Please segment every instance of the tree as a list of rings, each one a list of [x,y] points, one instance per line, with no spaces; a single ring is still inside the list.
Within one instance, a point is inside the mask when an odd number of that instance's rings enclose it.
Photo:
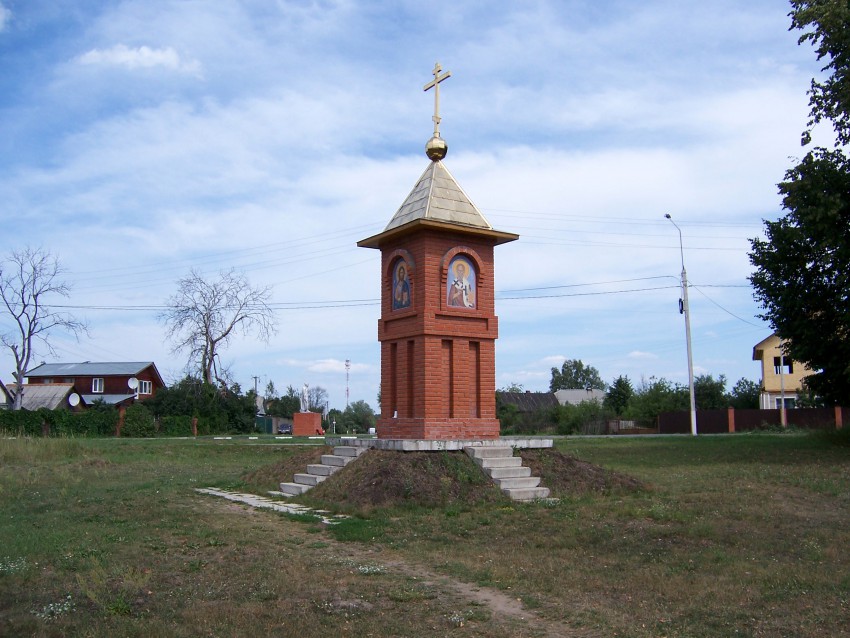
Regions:
[[[721,409],[729,406],[729,401],[725,391],[726,383],[726,377],[722,374],[715,380],[711,374],[704,374],[697,376],[694,380],[694,391],[696,408],[701,410],[712,409]]]
[[[14,377],[17,385],[14,395],[13,409],[20,410],[24,393],[23,384],[29,364],[38,347],[42,346],[50,353],[56,355],[49,339],[57,332],[66,332],[78,339],[81,334],[87,333],[86,324],[66,312],[58,310],[50,303],[57,297],[69,297],[71,287],[60,279],[63,271],[57,258],[42,249],[33,249],[28,247],[20,251],[13,251],[0,265],[0,296],[2,300],[4,313],[11,321],[11,328],[0,336],[0,343],[11,351],[15,361]]]
[[[275,398],[269,400],[266,407],[266,413],[271,416],[275,416],[287,418],[292,418],[295,412],[300,411],[300,394],[293,386],[289,385],[285,395]]]
[[[192,268],[189,275],[178,281],[178,292],[166,301],[167,309],[160,314],[160,319],[166,324],[168,337],[174,342],[173,352],[188,351],[190,366],[194,364],[205,382],[210,383],[216,381],[226,388],[228,384],[219,360],[219,354],[230,342],[234,335],[241,332],[244,336],[252,332],[265,343],[276,330],[276,322],[273,311],[268,305],[271,292],[270,287],[258,288],[251,287],[245,276],[232,269],[220,273],[217,279],[209,280]]]
[[[736,409],[756,409],[759,407],[760,385],[755,382],[742,377],[735,383],[729,396],[729,404]]]
[[[827,62],[821,71],[831,72],[823,82],[812,80],[809,92],[810,118],[808,124],[809,128],[824,120],[831,121],[839,143],[845,145],[850,143],[850,79],[850,6],[846,0],[791,0],[792,10],[789,15],[792,19],[791,28],[803,31],[797,43],[809,42],[816,48],[817,60]],[[810,129],[803,133],[803,144],[810,142]]]
[[[804,31],[798,43],[809,42],[815,46],[818,59],[826,62],[823,71],[830,73],[823,83],[813,80],[809,92],[810,118],[802,139],[804,146],[811,141],[811,126],[826,120],[831,121],[838,142],[834,149],[814,148],[793,168],[787,171],[779,188],[787,215],[774,222],[765,221],[765,240],[751,239],[750,261],[757,270],[750,278],[757,300],[764,310],[762,316],[785,342],[786,354],[814,371],[805,381],[813,393],[833,403],[850,401],[850,317],[850,279],[850,160],[840,146],[850,142],[850,28],[850,5],[844,0],[792,0],[792,28]]]
[[[581,360],[565,360],[560,370],[554,366],[551,370],[550,392],[554,392],[561,389],[592,389],[605,390],[606,387],[597,369],[592,366],[585,366]]]
[[[634,390],[630,380],[627,376],[621,375],[615,379],[609,387],[604,400],[603,405],[617,415],[622,415],[625,411],[631,398],[634,394]]]
[[[376,421],[376,417],[370,406],[363,399],[350,403],[337,419],[337,431],[343,430],[348,433],[366,433],[371,428],[375,426]]]
[[[500,392],[504,392],[521,393],[525,391],[523,384],[512,382],[497,390]]]
[[[685,410],[689,410],[689,397],[688,388],[679,384],[675,384],[663,378],[650,377],[648,381],[642,380],[629,404],[625,415],[629,418],[647,422],[654,422],[660,413]]]
[[[323,413],[328,403],[328,395],[327,390],[320,386],[313,386],[308,388],[308,408],[310,411]]]

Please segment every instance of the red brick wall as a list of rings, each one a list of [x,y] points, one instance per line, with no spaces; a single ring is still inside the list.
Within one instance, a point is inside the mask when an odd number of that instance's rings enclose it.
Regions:
[[[424,230],[382,246],[381,316],[377,332],[381,343],[381,375],[384,398],[377,428],[379,438],[472,439],[499,437],[499,423],[495,416],[495,340],[498,334],[498,321],[494,313],[493,240],[487,237],[478,238],[463,234],[431,230]],[[476,267],[476,305],[474,309],[452,307],[447,305],[446,290],[449,262],[458,254],[464,254]],[[406,258],[411,292],[411,307],[392,310],[393,271],[398,257]]]

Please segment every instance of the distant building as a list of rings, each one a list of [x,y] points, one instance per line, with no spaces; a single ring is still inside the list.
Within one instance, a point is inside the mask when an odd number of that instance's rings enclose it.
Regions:
[[[761,362],[762,373],[760,399],[760,409],[777,409],[782,407],[782,398],[784,394],[785,408],[792,408],[796,407],[798,396],[804,390],[803,378],[813,373],[806,366],[785,356],[781,348],[782,342],[778,336],[774,333],[754,346],[752,360]]]
[[[165,385],[154,363],[150,362],[85,362],[81,363],[64,363],[42,364],[26,372],[28,384],[24,386],[24,402],[32,387],[43,385],[70,385],[85,405],[90,405],[96,401],[102,401],[111,405],[126,405],[155,396],[156,392]]]
[[[532,413],[541,409],[558,407],[559,403],[553,392],[533,392],[529,391],[521,392],[510,392],[496,391],[496,400],[498,405],[512,405],[516,406],[519,413]]]
[[[606,392],[602,390],[592,389],[564,389],[557,390],[554,394],[559,404],[564,405],[568,404],[577,405],[583,402],[596,400],[602,402],[605,398]]]
[[[24,384],[21,399],[21,409],[30,411],[34,411],[43,408],[51,410],[62,409],[72,409],[80,406],[84,407],[84,403],[74,391],[74,385],[70,383],[47,383],[43,384]],[[11,384],[15,392],[19,392],[19,385]],[[72,399],[72,395],[76,396],[76,399]]]
[[[0,380],[0,410],[5,409],[10,409],[12,406],[13,397],[11,393],[4,384]]]

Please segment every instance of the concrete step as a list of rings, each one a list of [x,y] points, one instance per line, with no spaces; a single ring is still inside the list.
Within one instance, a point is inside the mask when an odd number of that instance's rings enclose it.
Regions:
[[[325,480],[327,476],[316,475],[312,474],[302,473],[298,473],[294,475],[293,480],[294,483],[305,485],[312,487]]]
[[[469,446],[464,449],[467,454],[474,459],[502,457],[509,457],[513,456],[513,448],[509,446]]]
[[[324,465],[342,467],[354,460],[356,457],[347,456],[325,455],[321,455],[321,463]]]
[[[336,446],[333,450],[335,456],[348,457],[358,457],[365,449],[365,448],[350,446]]]
[[[485,469],[495,468],[522,467],[522,457],[495,457],[493,458],[485,458],[475,459],[475,462],[481,467]]]
[[[531,488],[506,488],[501,490],[506,494],[514,501],[532,501],[538,499],[548,498],[550,492],[548,488],[542,487],[533,487]]]
[[[282,482],[280,485],[280,492],[286,496],[299,496],[308,490],[313,486],[288,482]]]
[[[522,478],[531,476],[531,468],[523,466],[517,467],[495,468],[489,468],[485,471],[494,479],[517,478]]]
[[[342,467],[337,466],[321,464],[309,464],[307,467],[307,473],[312,475],[329,476],[341,468]]]
[[[527,476],[529,477],[515,478],[505,478],[495,479],[496,485],[501,489],[534,488],[538,486],[540,482],[540,477],[535,477]]]

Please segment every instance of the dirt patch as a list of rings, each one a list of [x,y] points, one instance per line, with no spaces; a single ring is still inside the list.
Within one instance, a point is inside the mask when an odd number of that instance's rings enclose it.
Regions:
[[[533,475],[541,477],[541,485],[550,489],[552,496],[567,495],[579,495],[589,493],[604,493],[612,491],[633,491],[646,489],[648,487],[636,478],[614,471],[605,469],[554,449],[521,450],[523,465],[530,467]]]

